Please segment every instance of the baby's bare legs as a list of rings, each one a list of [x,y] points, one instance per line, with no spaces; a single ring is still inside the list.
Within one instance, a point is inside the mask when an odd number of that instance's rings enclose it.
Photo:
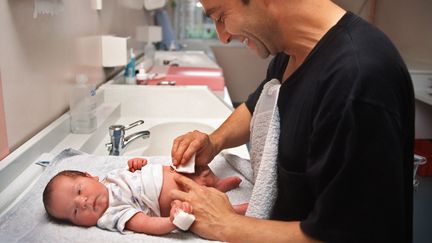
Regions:
[[[238,187],[242,180],[237,176],[233,176],[224,178],[220,178],[215,175],[208,166],[203,167],[196,167],[196,172],[192,175],[185,175],[192,179],[199,184],[211,187],[214,187],[222,192],[226,192],[233,189]],[[242,203],[244,204],[234,205],[233,206],[234,211],[238,214],[244,215],[248,207],[248,203]]]
[[[196,167],[196,172],[193,174],[183,174],[186,176],[190,178],[199,184],[202,185],[210,187],[214,187],[219,190],[223,192],[226,192],[233,189],[238,187],[241,182],[240,178],[236,176],[227,177],[222,179],[216,176],[207,165],[206,167]]]

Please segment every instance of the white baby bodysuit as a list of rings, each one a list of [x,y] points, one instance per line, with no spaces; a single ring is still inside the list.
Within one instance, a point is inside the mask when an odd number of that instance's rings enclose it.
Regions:
[[[126,169],[112,170],[102,182],[107,187],[109,194],[109,206],[97,223],[98,227],[114,231],[125,233],[125,225],[128,220],[138,212],[142,212],[150,216],[160,216],[160,209],[158,201],[162,186],[163,180],[163,170],[162,165],[157,165],[147,164],[139,171],[131,172]]]

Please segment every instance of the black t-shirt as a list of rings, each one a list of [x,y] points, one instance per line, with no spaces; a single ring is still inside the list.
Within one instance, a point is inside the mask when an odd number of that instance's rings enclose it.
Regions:
[[[383,33],[349,11],[318,43],[300,67],[286,80],[282,83],[277,104],[280,114],[280,135],[278,161],[278,195],[272,218],[280,220],[299,220],[303,231],[314,238],[330,242],[412,242],[412,199],[414,119],[414,103],[412,83],[406,67],[397,50]],[[289,59],[286,54],[280,53],[270,63],[266,79],[248,99],[246,105],[252,113],[263,86],[268,81],[274,78],[281,80]]]

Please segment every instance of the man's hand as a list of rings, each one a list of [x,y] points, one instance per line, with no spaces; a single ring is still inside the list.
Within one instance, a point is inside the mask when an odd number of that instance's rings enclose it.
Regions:
[[[171,153],[173,161],[173,165],[177,166],[181,164],[186,164],[192,157],[195,153],[195,160],[196,166],[206,166],[214,157],[218,152],[209,135],[196,130],[188,133],[178,137],[174,140]]]
[[[184,188],[185,191],[173,190],[171,192],[171,197],[175,200],[179,200],[183,202],[187,202],[191,207],[193,212],[192,214],[197,218],[191,228],[191,231],[207,239],[221,239],[220,232],[224,232],[229,222],[234,221],[234,217],[238,216],[232,207],[227,196],[223,193],[214,188],[210,187],[201,186],[185,176],[178,174],[174,177],[180,188]]]
[[[144,166],[147,164],[147,160],[142,158],[131,158],[133,159],[129,159],[128,162],[129,171],[134,172],[137,170],[139,170]]]

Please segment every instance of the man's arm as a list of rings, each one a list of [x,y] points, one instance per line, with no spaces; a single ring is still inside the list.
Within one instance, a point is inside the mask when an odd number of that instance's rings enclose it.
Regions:
[[[239,146],[249,141],[250,134],[250,130],[251,114],[248,109],[244,102],[235,110],[221,126],[210,135],[210,140],[214,143],[216,147],[218,152],[224,149]]]
[[[245,104],[242,104],[235,110],[221,126],[210,135],[205,134],[197,131],[191,132],[181,136],[175,139],[173,144],[172,151],[173,164],[176,166],[180,164],[183,164],[190,160],[194,153],[197,165],[207,165],[222,149],[238,146],[244,144],[249,140],[251,115]]]

